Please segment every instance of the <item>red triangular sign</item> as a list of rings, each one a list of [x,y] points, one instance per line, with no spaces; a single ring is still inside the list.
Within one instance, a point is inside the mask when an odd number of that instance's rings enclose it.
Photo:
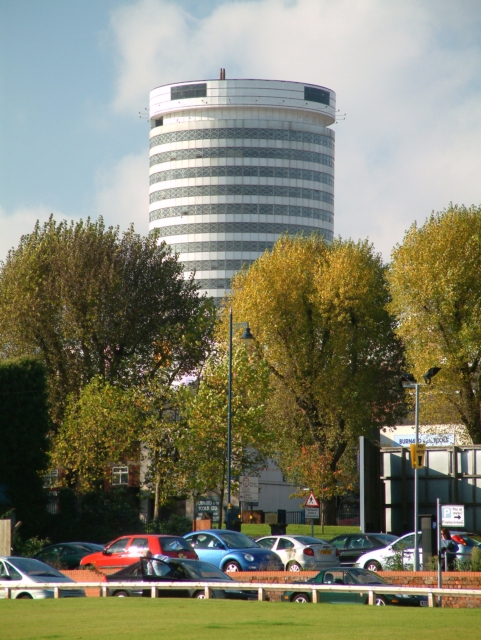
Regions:
[[[319,508],[321,506],[320,505],[313,492],[314,491],[311,491],[304,505],[304,507],[315,507]]]

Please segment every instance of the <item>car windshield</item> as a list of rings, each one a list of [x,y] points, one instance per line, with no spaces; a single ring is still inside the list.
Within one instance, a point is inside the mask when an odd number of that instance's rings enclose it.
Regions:
[[[28,558],[17,558],[8,560],[12,565],[23,573],[31,577],[58,577],[65,578],[64,575],[52,567],[34,559]]]
[[[292,536],[292,538],[293,538],[302,544],[306,545],[319,544],[329,544],[327,541],[313,537],[307,536]]]
[[[259,548],[259,545],[247,536],[241,533],[233,532],[224,532],[218,536],[222,539],[229,549]]]
[[[370,584],[389,584],[379,576],[372,572],[364,570],[353,570],[349,572],[349,573],[357,584],[365,585]]]
[[[163,551],[178,551],[183,550],[188,551],[192,551],[192,547],[188,541],[180,537],[164,537],[160,539],[161,547]]]
[[[198,561],[183,565],[190,575],[195,579],[221,579],[227,581],[232,579],[224,573],[219,569],[213,565],[209,563]]]

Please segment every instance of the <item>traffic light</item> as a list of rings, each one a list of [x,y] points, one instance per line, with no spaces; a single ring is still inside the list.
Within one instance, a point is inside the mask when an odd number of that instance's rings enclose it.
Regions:
[[[410,447],[411,464],[413,469],[419,469],[424,467],[426,446],[425,444],[411,444]]]

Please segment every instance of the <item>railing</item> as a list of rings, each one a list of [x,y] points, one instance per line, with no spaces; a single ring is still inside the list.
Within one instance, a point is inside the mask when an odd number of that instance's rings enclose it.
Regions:
[[[303,510],[300,510],[296,511],[286,511],[286,523],[287,525],[292,524],[305,524],[305,511]]]
[[[456,597],[471,596],[481,596],[481,589],[465,589],[413,587],[402,587],[394,585],[379,585],[379,589],[372,585],[331,585],[297,584],[288,583],[284,584],[256,583],[250,587],[251,583],[227,582],[161,582],[148,582],[136,581],[120,582],[76,582],[74,588],[100,587],[102,597],[107,597],[107,590],[119,588],[128,589],[151,589],[151,597],[156,598],[159,590],[184,589],[204,590],[206,600],[210,599],[213,590],[257,591],[259,601],[265,600],[265,591],[293,591],[301,593],[310,593],[313,604],[318,602],[317,593],[322,592],[342,592],[368,593],[368,605],[375,605],[376,595],[391,594],[401,594],[427,596],[429,608],[436,606],[435,597],[452,596]],[[13,591],[31,591],[35,589],[46,589],[54,592],[54,598],[59,598],[62,590],[71,590],[74,585],[62,583],[38,583],[34,585],[5,587],[5,598],[10,599]]]

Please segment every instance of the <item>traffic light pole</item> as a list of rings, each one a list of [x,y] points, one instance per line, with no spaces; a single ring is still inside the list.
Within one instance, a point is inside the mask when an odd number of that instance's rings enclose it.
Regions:
[[[418,475],[417,460],[416,462],[414,472],[414,571],[419,571],[419,552],[418,529],[418,522],[419,518],[418,513],[419,509],[418,502]],[[419,389],[420,385],[415,382],[415,441],[416,451],[419,441]]]

